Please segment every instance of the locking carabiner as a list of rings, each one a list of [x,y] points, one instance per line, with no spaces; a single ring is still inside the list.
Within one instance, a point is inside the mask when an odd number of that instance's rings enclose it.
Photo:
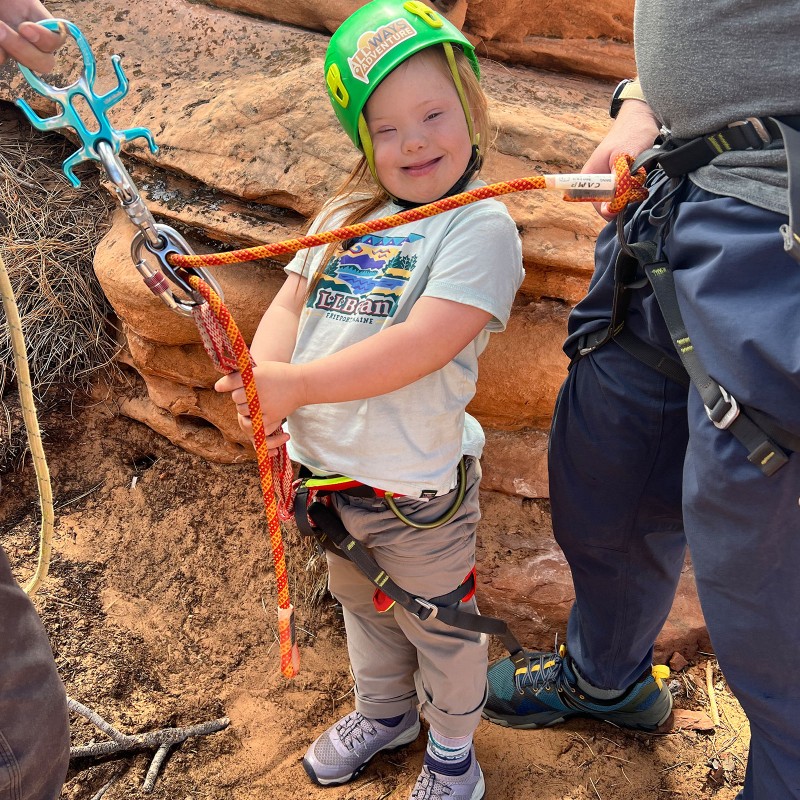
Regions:
[[[140,230],[134,237],[131,244],[131,256],[137,270],[142,276],[149,289],[174,311],[185,316],[192,316],[193,309],[207,301],[189,284],[188,275],[196,275],[209,284],[216,294],[223,298],[223,293],[216,280],[205,269],[174,267],[169,263],[168,258],[171,254],[190,255],[194,252],[183,237],[170,226],[155,222],[153,231],[157,239],[154,244],[146,236],[144,230]],[[178,299],[167,284],[167,278],[191,298],[191,301]],[[147,262],[150,256],[157,260],[159,266],[155,269]]]

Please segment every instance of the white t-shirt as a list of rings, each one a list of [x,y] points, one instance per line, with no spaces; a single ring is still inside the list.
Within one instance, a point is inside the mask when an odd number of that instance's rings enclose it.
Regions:
[[[485,438],[478,422],[464,412],[476,389],[478,357],[487,344],[489,333],[503,330],[509,318],[513,298],[523,279],[521,245],[517,229],[505,206],[494,200],[485,200],[448,212],[357,239],[346,252],[332,257],[302,312],[292,363],[306,363],[341,350],[407,318],[411,308],[420,296],[436,297],[476,307],[493,314],[485,329],[444,367],[400,389],[369,399],[301,407],[289,417],[287,427],[291,437],[288,446],[291,458],[316,472],[342,474],[371,486],[411,496],[433,491],[443,493],[453,489],[457,465],[462,454],[480,456]],[[326,249],[323,245],[310,254],[300,253],[287,265],[286,271],[312,277],[320,267]],[[400,212],[399,207],[391,203],[376,211],[372,219]],[[344,215],[338,211],[324,222],[326,230],[340,225]]]

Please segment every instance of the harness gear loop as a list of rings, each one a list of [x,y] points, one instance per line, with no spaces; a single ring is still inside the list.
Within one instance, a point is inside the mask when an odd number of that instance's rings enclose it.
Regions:
[[[456,514],[464,499],[466,491],[466,467],[463,458],[458,463],[456,495],[450,508],[435,520],[425,523],[416,522],[403,513],[396,504],[393,493],[387,492],[385,496],[386,504],[396,517],[405,524],[416,529],[425,530],[435,528],[445,524]]]
[[[800,262],[800,132],[782,120],[776,120],[783,139],[786,150],[787,158],[789,201],[789,224],[781,226],[780,231],[784,240],[784,249],[791,254],[796,261]]]
[[[384,500],[389,508],[404,524],[417,529],[434,529],[448,522],[460,508],[466,493],[466,468],[463,456],[457,467],[456,495],[450,507],[439,517],[432,521],[425,523],[415,522],[402,512],[396,504],[395,499],[406,496],[367,485],[344,475],[312,476],[305,467],[301,467],[300,478],[294,486],[294,491],[305,490],[309,498],[308,502],[318,495],[325,496],[334,492],[341,492],[354,496],[369,498],[376,497]],[[432,499],[435,495],[423,492],[420,499]],[[300,507],[295,504],[295,514],[301,513]]]

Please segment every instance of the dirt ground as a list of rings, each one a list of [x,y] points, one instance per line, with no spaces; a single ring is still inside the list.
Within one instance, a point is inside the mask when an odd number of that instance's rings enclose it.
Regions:
[[[299,762],[309,741],[353,706],[352,687],[341,620],[307,547],[286,529],[291,594],[298,609],[302,673],[288,682],[279,673],[274,583],[255,465],[222,466],[206,463],[180,450],[144,426],[113,414],[104,404],[73,404],[72,408],[50,411],[42,419],[57,508],[55,553],[50,575],[36,597],[69,696],[89,706],[125,734],[193,724],[225,716],[232,722],[223,732],[191,739],[169,755],[151,796],[173,800],[240,800],[258,798],[381,800],[406,798],[417,776],[424,748],[424,735],[405,750],[378,756],[354,784],[322,790],[309,782]],[[714,697],[721,721],[715,732],[685,729],[693,717],[711,714],[704,660],[671,676],[680,719],[657,734],[634,733],[584,719],[541,731],[512,731],[482,721],[476,735],[476,749],[486,776],[487,798],[535,798],[542,800],[640,800],[648,798],[733,800],[742,782],[749,734],[745,719],[712,658]],[[34,570],[40,519],[34,477],[29,459],[22,470],[4,475],[0,507],[0,537],[22,582]],[[142,797],[141,786],[153,753],[149,751],[72,761],[63,799],[95,799],[110,780],[105,800]],[[78,715],[71,716],[73,746],[106,737]]]

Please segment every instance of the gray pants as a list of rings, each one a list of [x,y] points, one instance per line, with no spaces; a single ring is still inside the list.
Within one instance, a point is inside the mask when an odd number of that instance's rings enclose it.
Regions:
[[[356,709],[369,718],[386,718],[404,713],[417,703],[429,723],[443,736],[460,737],[472,734],[478,724],[485,699],[488,642],[485,636],[445,625],[434,619],[422,621],[398,605],[380,614],[372,603],[375,586],[346,558],[328,553],[330,591],[343,605],[349,655],[356,682]],[[431,530],[419,530],[402,523],[380,499],[357,498],[334,493],[333,504],[351,535],[370,549],[372,555],[393,581],[411,594],[427,599],[451,592],[464,581],[475,563],[476,526],[480,518],[478,499],[480,466],[476,459],[468,459],[466,497],[452,521]],[[405,498],[396,501],[404,514],[419,522],[435,519],[451,506],[454,492],[426,502]],[[475,597],[461,604],[462,610],[477,612]]]
[[[57,672],[46,633],[31,602],[14,580],[4,551],[0,547],[0,800],[55,800],[59,797],[66,773],[69,759],[69,732],[65,690]]]

